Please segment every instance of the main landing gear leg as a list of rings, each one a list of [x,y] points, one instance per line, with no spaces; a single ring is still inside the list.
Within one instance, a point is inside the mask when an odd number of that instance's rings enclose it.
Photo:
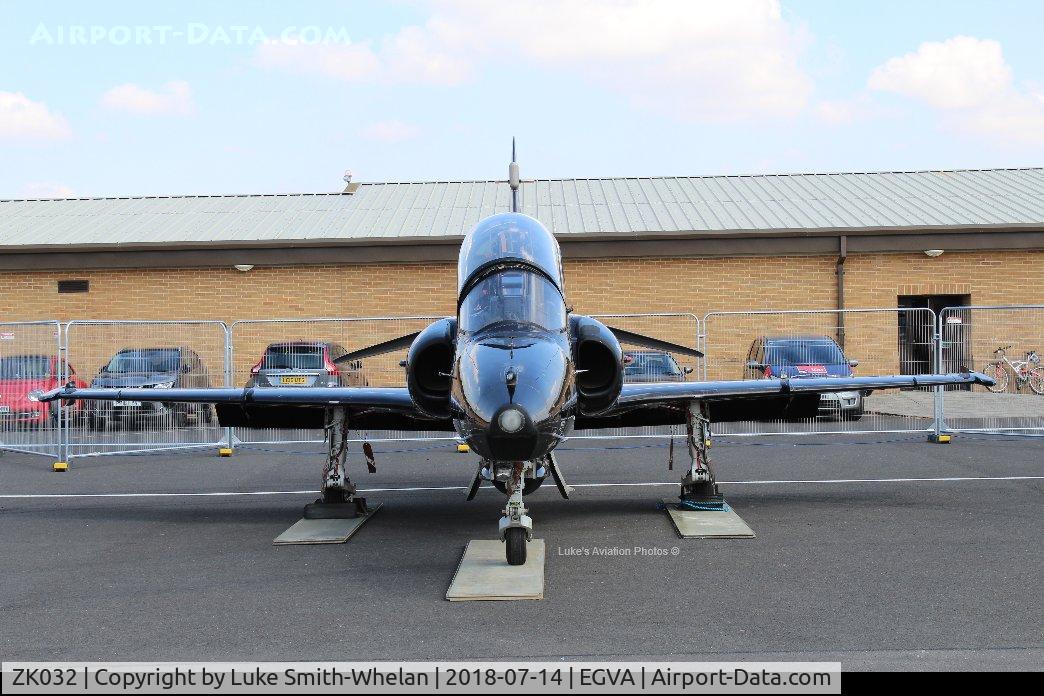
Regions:
[[[366,515],[368,511],[365,499],[356,496],[356,487],[347,474],[348,430],[348,410],[344,407],[333,407],[326,410],[326,438],[328,450],[322,478],[321,498],[310,504],[305,506],[304,515],[305,519],[348,519]]]
[[[506,558],[509,565],[524,565],[527,557],[527,544],[532,538],[532,521],[523,503],[523,494],[526,472],[533,468],[533,462],[516,462],[513,466],[511,477],[508,483],[509,496],[499,524],[500,539],[506,543]]]
[[[709,510],[720,510],[724,508],[724,500],[719,490],[709,457],[710,428],[707,405],[700,401],[692,401],[687,407],[686,425],[688,449],[690,457],[690,467],[681,484],[680,507],[684,509]]]

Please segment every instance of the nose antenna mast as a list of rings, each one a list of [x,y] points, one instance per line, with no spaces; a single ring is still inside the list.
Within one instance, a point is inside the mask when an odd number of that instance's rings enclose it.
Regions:
[[[518,207],[518,191],[520,183],[519,167],[516,160],[516,150],[515,139],[513,136],[512,141],[512,158],[509,167],[509,183],[511,190],[512,210],[513,214],[519,212]]]

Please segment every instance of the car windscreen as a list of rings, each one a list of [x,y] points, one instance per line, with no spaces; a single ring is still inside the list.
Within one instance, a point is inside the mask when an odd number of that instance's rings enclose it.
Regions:
[[[154,350],[122,351],[114,356],[105,368],[105,372],[112,373],[144,373],[177,372],[180,367],[180,351],[176,349],[156,349]]]
[[[51,367],[51,359],[46,356],[10,356],[0,358],[0,379],[43,379],[50,377]]]
[[[271,346],[266,350],[261,366],[262,370],[316,370],[324,368],[323,349],[321,345],[282,345],[280,346]]]
[[[554,331],[564,330],[566,323],[566,314],[564,301],[556,286],[541,275],[530,271],[511,269],[497,272],[483,279],[474,285],[461,305],[459,323],[462,331],[472,333],[497,323],[504,322],[523,324],[536,328]]]
[[[648,375],[677,376],[682,374],[681,370],[674,358],[665,354],[641,354],[633,356],[633,361],[625,367],[625,375],[631,376],[644,374]]]
[[[846,362],[843,353],[836,343],[832,341],[819,339],[821,340],[792,340],[769,343],[766,347],[766,364],[776,366],[821,365],[838,365]]]

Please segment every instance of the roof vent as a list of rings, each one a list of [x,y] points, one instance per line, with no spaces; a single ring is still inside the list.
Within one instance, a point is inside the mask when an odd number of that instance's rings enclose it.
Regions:
[[[346,186],[342,193],[349,194],[353,194],[359,189],[359,183],[352,183],[353,172],[350,169],[345,171],[342,178],[346,185]]]

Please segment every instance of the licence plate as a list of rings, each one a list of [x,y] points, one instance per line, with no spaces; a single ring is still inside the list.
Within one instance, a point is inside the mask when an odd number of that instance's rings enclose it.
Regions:
[[[307,378],[302,376],[285,376],[281,378],[281,384],[286,385],[307,385]]]
[[[115,401],[113,406],[122,407],[138,407],[142,406],[142,402],[138,401]]]

